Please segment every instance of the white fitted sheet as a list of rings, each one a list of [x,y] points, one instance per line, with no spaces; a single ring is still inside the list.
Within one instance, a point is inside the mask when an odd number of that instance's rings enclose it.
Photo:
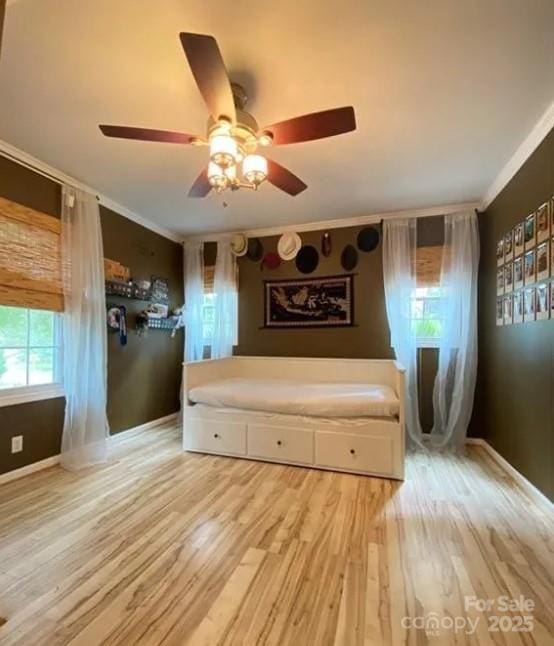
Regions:
[[[229,407],[239,409],[298,415],[325,417],[394,417],[399,415],[399,401],[393,389],[384,385],[356,383],[328,383],[272,379],[259,379],[231,378],[211,382],[191,389],[187,394],[190,401],[215,407]]]

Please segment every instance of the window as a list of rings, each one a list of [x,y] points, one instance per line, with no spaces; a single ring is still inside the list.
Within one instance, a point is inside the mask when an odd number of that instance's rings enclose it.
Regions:
[[[205,291],[204,293],[203,308],[203,344],[206,348],[212,345],[214,332],[215,310],[215,297],[214,293]]]
[[[61,368],[60,315],[50,311],[7,306],[0,306],[0,398],[4,404],[43,398],[47,396],[59,396],[61,392]],[[53,390],[53,384],[59,387]]]
[[[412,330],[416,333],[418,347],[438,347],[443,327],[443,323],[444,319],[442,311],[443,291],[441,287],[437,286],[430,286],[426,287],[417,287],[412,294],[411,305],[411,318]]]

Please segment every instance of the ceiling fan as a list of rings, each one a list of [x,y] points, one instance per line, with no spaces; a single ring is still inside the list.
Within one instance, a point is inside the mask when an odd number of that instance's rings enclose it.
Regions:
[[[208,166],[202,170],[189,191],[189,197],[205,197],[213,188],[218,192],[243,188],[255,189],[266,180],[293,197],[306,189],[307,185],[286,168],[258,153],[258,146],[282,145],[309,141],[333,136],[355,130],[356,126],[353,107],[344,107],[308,114],[260,128],[252,115],[245,111],[247,96],[242,86],[230,82],[217,42],[213,36],[181,32],[180,39],[193,75],[210,113],[206,137],[170,131],[123,126],[99,125],[104,136],[138,140],[191,145],[210,145],[210,160]]]

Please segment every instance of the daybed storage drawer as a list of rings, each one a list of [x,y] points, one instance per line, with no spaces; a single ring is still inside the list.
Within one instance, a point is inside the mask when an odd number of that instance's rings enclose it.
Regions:
[[[204,451],[219,453],[230,453],[240,455],[246,455],[246,425],[242,423],[210,420],[206,419],[196,420],[193,419],[186,422],[186,448],[191,450]]]
[[[393,471],[394,443],[392,438],[384,436],[369,436],[344,433],[316,431],[315,436],[315,452],[316,464],[332,468],[388,474]]]
[[[296,428],[283,428],[264,425],[248,424],[248,456],[257,457],[294,462],[313,463],[313,432]]]

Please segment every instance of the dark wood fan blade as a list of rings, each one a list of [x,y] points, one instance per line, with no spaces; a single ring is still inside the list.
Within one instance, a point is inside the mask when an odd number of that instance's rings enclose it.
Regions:
[[[180,39],[193,75],[210,113],[216,121],[222,116],[234,123],[236,119],[235,106],[230,82],[220,50],[215,39],[211,36],[184,32],[180,34]]]
[[[207,167],[201,171],[201,172],[191,187],[188,193],[188,197],[200,198],[205,197],[210,191],[212,187],[209,181],[208,176]]]
[[[353,107],[343,107],[309,114],[284,121],[265,127],[261,132],[270,132],[273,138],[272,143],[276,145],[290,144],[320,139],[345,133],[356,129],[355,115]]]
[[[296,196],[307,188],[306,184],[291,172],[273,160],[267,159],[268,167],[268,172],[267,181],[292,196]]]
[[[149,141],[180,144],[190,144],[193,140],[197,140],[198,137],[188,134],[176,132],[161,130],[122,126],[100,125],[99,128],[105,136],[112,137],[145,141]]]

